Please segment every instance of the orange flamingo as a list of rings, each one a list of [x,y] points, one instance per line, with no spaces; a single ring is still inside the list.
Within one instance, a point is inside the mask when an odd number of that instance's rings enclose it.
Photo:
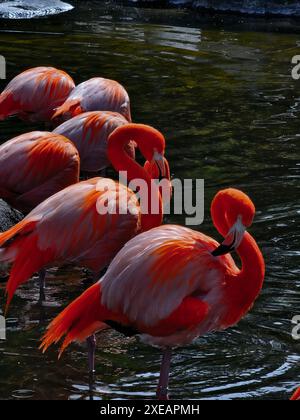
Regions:
[[[298,388],[293,395],[290,400],[292,401],[296,401],[299,400],[300,402],[300,388]]]
[[[157,395],[159,399],[168,399],[168,385],[172,348],[190,343],[196,338],[213,331],[222,330],[234,325],[249,311],[262,288],[265,270],[264,259],[254,239],[246,230],[252,224],[255,213],[255,208],[250,198],[238,190],[228,189],[218,193],[212,204],[212,215],[215,226],[225,239],[221,246],[214,240],[198,232],[179,226],[165,225],[141,234],[129,241],[117,255],[101,280],[90,288],[64,310],[50,325],[41,346],[44,352],[53,343],[57,342],[66,334],[60,354],[75,340],[82,341],[104,327],[108,326],[127,335],[139,335],[143,342],[163,349],[163,357]],[[229,253],[237,250],[242,262],[241,271],[235,264]]]
[[[109,264],[112,259],[127,241],[139,232],[148,230],[161,224],[163,215],[161,195],[157,187],[157,195],[159,208],[156,214],[150,214],[153,188],[152,181],[146,170],[126,154],[125,146],[134,139],[145,159],[156,162],[163,176],[168,172],[168,162],[164,159],[165,147],[165,139],[160,132],[151,127],[138,124],[128,124],[115,130],[109,137],[109,158],[117,171],[127,171],[129,180],[138,179],[144,180],[149,187],[148,196],[148,205],[141,208],[135,193],[117,182],[103,178],[96,178],[70,186],[46,200],[37,207],[22,221],[9,230],[0,235],[0,262],[8,262],[13,264],[6,290],[8,295],[7,308],[11,301],[16,289],[36,272],[46,267],[68,263],[88,268],[98,273]],[[103,212],[103,210],[115,207],[115,212]],[[44,280],[40,279],[40,285]]]
[[[108,137],[115,129],[128,123],[125,117],[120,114],[107,111],[95,111],[81,114],[65,122],[54,130],[55,133],[65,136],[73,142],[79,152],[81,165],[81,170],[87,172],[95,172],[104,171],[110,164],[107,153]],[[135,143],[131,141],[126,147],[127,154],[135,159]]]
[[[24,134],[8,141],[0,146],[0,198],[4,199],[8,204],[25,214],[29,212],[47,198],[68,186],[78,182],[79,176],[80,159],[77,150],[70,140],[60,135],[47,132],[37,132],[39,131]]]
[[[7,86],[0,96],[0,120],[3,120],[12,115],[16,115],[22,119],[33,122],[38,121],[51,121],[55,109],[64,103],[66,99],[74,88],[75,84],[71,77],[66,72],[49,67],[37,67],[26,71],[15,77]]]
[[[130,100],[125,88],[116,81],[97,77],[84,82],[80,84],[74,89],[66,100],[64,104],[59,107],[53,117],[53,120],[60,120],[65,121],[84,112],[93,111],[107,111],[118,112],[126,118],[128,122],[131,122]]]

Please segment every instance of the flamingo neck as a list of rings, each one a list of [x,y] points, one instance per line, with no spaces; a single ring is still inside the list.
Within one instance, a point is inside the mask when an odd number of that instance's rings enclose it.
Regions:
[[[139,180],[145,181],[147,185],[147,197],[143,195],[144,202],[141,211],[141,231],[147,231],[162,224],[163,218],[163,211],[162,200],[160,192],[144,168],[128,155],[126,148],[131,141],[135,141],[139,149],[143,142],[152,142],[149,138],[149,134],[144,132],[143,128],[140,126],[136,126],[133,124],[128,124],[127,126],[123,126],[121,130],[117,130],[110,135],[108,146],[108,156],[114,168],[118,172],[126,172],[127,174],[128,181]],[[156,206],[152,204],[154,200],[158,200]],[[152,212],[152,206],[156,210]]]
[[[241,292],[246,294],[248,302],[253,302],[261,290],[263,284],[265,272],[265,263],[261,252],[254,238],[246,231],[243,241],[237,250],[238,254],[242,263],[242,267],[237,276],[238,281],[233,283],[240,289]],[[226,212],[226,205],[225,201],[221,199],[214,200],[211,211],[214,224],[217,229],[222,236],[225,237],[231,227],[228,222]]]
[[[260,250],[254,238],[246,231],[243,241],[237,251],[242,263],[242,268],[238,276],[239,283],[248,286],[247,288],[248,298],[253,301],[257,296],[262,288],[265,274],[265,266],[264,259]]]

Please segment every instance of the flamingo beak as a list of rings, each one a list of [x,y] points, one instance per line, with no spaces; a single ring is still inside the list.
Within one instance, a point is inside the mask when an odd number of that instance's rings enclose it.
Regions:
[[[154,161],[158,167],[159,170],[162,178],[165,178],[167,174],[166,164],[165,163],[165,159],[163,155],[157,152],[155,152],[154,157]]]
[[[212,255],[216,257],[220,256],[225,255],[234,251],[239,247],[244,237],[244,235],[246,231],[246,227],[243,225],[241,216],[239,216],[237,221],[232,227],[228,233],[224,241],[216,250],[212,252]]]

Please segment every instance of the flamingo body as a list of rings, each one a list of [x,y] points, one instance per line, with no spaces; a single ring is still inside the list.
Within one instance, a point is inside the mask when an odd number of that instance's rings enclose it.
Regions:
[[[103,178],[96,178],[70,186],[42,203],[36,208],[22,221],[6,232],[0,235],[0,261],[13,263],[11,273],[7,286],[8,301],[10,301],[17,287],[28,279],[43,267],[54,266],[70,263],[89,268],[95,272],[100,272],[111,260],[121,247],[139,231],[140,225],[140,218],[139,205],[134,193],[122,185],[110,180],[110,184],[115,186],[115,194],[107,189],[107,181]],[[122,214],[99,214],[99,206],[111,206],[116,205],[117,211],[119,206],[127,205],[130,200],[132,211]]]
[[[95,111],[108,111],[117,112],[124,116],[129,123],[131,121],[130,102],[129,96],[124,87],[114,80],[96,77],[98,78],[93,78],[80,84],[74,89],[66,100],[64,104],[59,107],[53,117],[53,119],[58,119],[65,121],[84,112]]]
[[[214,249],[223,249],[225,245],[218,246],[217,242],[200,233],[178,226],[164,226],[153,229],[134,238],[117,254],[103,278],[87,292],[70,305],[54,320],[45,336],[43,345],[45,349],[66,334],[63,350],[74,340],[84,337],[83,331],[93,332],[91,326],[99,326],[102,321],[111,326],[131,330],[149,344],[166,348],[187,344],[197,337],[212,331],[222,330],[236,324],[251,308],[261,289],[264,277],[264,262],[261,252],[251,235],[242,231],[243,235],[237,240],[241,224],[240,215],[242,213],[244,226],[251,226],[254,214],[254,206],[248,197],[237,190],[229,189],[220,192],[213,203],[212,212],[218,230],[226,237],[225,243],[232,235],[227,225],[236,220],[234,235],[243,264],[242,270],[238,269],[230,255],[214,256]],[[88,313],[83,316],[81,302],[88,302],[87,295],[94,306],[90,307]],[[221,219],[221,211],[226,213]]]
[[[106,111],[95,111],[81,114],[67,121],[55,129],[54,132],[62,135],[68,138],[75,144],[80,156],[81,166],[81,170],[88,172],[95,172],[100,171],[111,165],[107,155],[107,145],[109,135],[118,127],[128,124],[128,122],[125,117],[120,114]],[[135,159],[135,150],[133,142],[130,142],[126,147],[127,152],[131,158]]]
[[[66,72],[49,67],[37,67],[26,71],[15,77],[7,86],[0,96],[0,121],[12,115],[16,115],[25,120],[33,122],[38,121],[50,121],[56,108],[63,104],[66,99],[74,88],[75,84],[71,77]]]
[[[79,170],[80,162],[77,150],[71,141],[60,135],[47,132],[40,132],[36,131],[19,136],[5,143],[0,146],[0,197],[13,207],[24,213],[28,213],[30,211],[47,198],[68,186],[73,184],[79,181]]]

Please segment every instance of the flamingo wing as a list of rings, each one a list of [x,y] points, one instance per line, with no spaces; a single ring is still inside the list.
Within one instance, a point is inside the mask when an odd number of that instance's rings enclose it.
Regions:
[[[80,163],[78,153],[74,145],[68,140],[62,136],[56,134],[44,132],[27,133],[9,141],[0,146],[0,196],[8,202],[14,207],[24,212],[28,212],[47,198],[66,187],[79,181],[79,167]]]
[[[93,111],[110,111],[117,112],[124,116],[129,122],[131,121],[130,104],[129,96],[124,87],[117,82],[116,81],[97,77],[98,78],[93,78],[78,85],[71,93],[63,105],[59,107],[53,117],[54,119],[59,117],[66,120],[84,112]]]
[[[107,143],[109,135],[117,128],[128,123],[126,119],[121,114],[103,111],[95,111],[81,114],[67,121],[55,129],[54,132],[63,135],[72,141],[75,145],[79,153],[81,162],[81,168],[83,171],[94,172],[102,170],[110,165],[107,154]],[[131,142],[128,147],[127,153],[133,158],[135,157],[135,151],[133,143]]]
[[[74,82],[68,74],[60,70],[49,67],[37,67],[26,71],[15,77],[8,85],[0,96],[0,120],[12,115],[18,114],[22,117],[31,121],[50,120],[56,108],[62,104],[66,99],[75,86]]]
[[[219,259],[214,258],[210,253],[218,246],[217,242],[200,233],[178,226],[167,225],[152,230],[135,238],[128,242],[115,258],[100,283],[102,295],[102,304],[112,312],[125,315],[133,325],[138,325],[139,331],[150,332],[154,335],[162,334],[165,327],[165,334],[170,334],[170,323],[185,325],[198,322],[205,317],[209,308],[217,298],[225,281],[225,275],[228,268],[235,265],[230,255]],[[187,308],[193,308],[188,314]]]

